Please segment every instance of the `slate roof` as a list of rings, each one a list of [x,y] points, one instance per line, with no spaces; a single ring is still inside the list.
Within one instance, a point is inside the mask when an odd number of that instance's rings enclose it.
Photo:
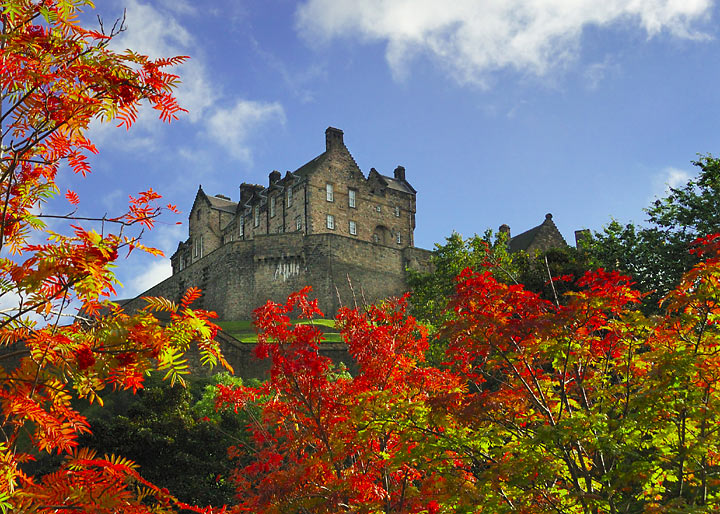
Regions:
[[[219,210],[230,213],[234,213],[238,203],[215,196],[205,195],[211,204],[211,208]]]
[[[565,241],[552,220],[552,214],[548,213],[545,217],[545,220],[539,225],[511,238],[508,244],[509,252],[513,253],[521,251],[527,251],[534,245],[535,249],[546,250],[552,247],[556,247],[560,245],[565,246],[567,245]]]
[[[406,193],[417,193],[408,182],[404,180],[399,180],[392,177],[381,175],[381,176],[387,183],[388,188]]]
[[[514,253],[520,251],[526,251],[534,240],[542,225],[540,225],[511,238],[509,242],[509,252]]]
[[[323,162],[326,155],[327,151],[314,158],[297,169],[292,174],[300,178],[306,177],[317,169],[319,165]]]

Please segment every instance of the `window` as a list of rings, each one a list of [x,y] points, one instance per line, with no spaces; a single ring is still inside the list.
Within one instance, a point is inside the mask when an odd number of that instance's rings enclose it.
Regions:
[[[255,205],[253,209],[254,223],[254,227],[258,227],[260,222],[259,210],[259,205]]]
[[[302,220],[300,216],[297,216],[295,220],[296,222],[296,230],[300,231],[301,229],[302,231]]]
[[[352,235],[357,235],[357,231],[356,222],[351,220],[350,222],[349,220],[349,233]]]
[[[394,213],[396,217],[400,217],[400,208],[399,206],[395,206],[394,209]]]
[[[328,229],[333,230],[335,229],[335,223],[334,216],[329,214],[328,214],[326,218],[326,225]]]
[[[333,184],[327,183],[326,186],[326,200],[329,202],[334,202],[334,189]]]
[[[269,201],[270,217],[275,217],[276,213],[276,197],[272,196]]]
[[[396,242],[397,244],[401,244],[402,242],[402,238],[400,232],[396,233]]]
[[[244,237],[244,219],[242,216],[239,221],[239,237],[242,238]]]
[[[381,208],[380,205],[376,205],[375,210],[377,210],[375,211],[379,213],[381,212]]]
[[[293,191],[291,186],[289,186],[287,190],[287,207],[289,207],[292,205],[293,197]]]
[[[195,239],[194,257],[198,258],[202,258],[203,256],[203,236],[199,236],[201,237]]]
[[[352,189],[348,189],[348,205],[351,209],[356,207],[356,190]]]

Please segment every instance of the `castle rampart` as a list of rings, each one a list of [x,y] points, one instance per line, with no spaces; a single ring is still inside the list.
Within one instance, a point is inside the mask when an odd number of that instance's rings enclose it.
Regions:
[[[318,298],[320,309],[328,316],[333,315],[341,305],[353,307],[378,302],[390,296],[401,296],[406,290],[406,267],[428,270],[430,251],[409,247],[400,249],[335,234],[308,234],[296,233],[258,235],[254,239],[227,243],[145,292],[142,296],[161,296],[178,301],[189,287],[200,287],[204,294],[195,306],[215,310],[221,319],[250,319],[253,310],[268,300],[284,302],[290,293],[308,285],[313,287],[312,296]],[[141,306],[133,301],[130,308]]]

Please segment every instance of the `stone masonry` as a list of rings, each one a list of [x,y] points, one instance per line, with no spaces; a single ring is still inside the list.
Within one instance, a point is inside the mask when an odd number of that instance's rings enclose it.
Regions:
[[[325,315],[332,316],[341,305],[353,307],[377,302],[391,296],[399,296],[407,290],[405,269],[429,270],[430,251],[413,247],[413,233],[415,226],[416,192],[405,178],[405,169],[399,165],[391,176],[385,176],[373,169],[365,176],[344,144],[342,131],[331,127],[326,130],[326,151],[291,173],[270,172],[267,186],[241,183],[237,203],[221,193],[212,197],[199,188],[189,216],[189,236],[171,257],[173,276],[142,294],[178,300],[189,286],[203,289],[203,297],[194,306],[216,311],[221,319],[250,319],[253,310],[268,300],[284,301],[290,293],[310,285]]]

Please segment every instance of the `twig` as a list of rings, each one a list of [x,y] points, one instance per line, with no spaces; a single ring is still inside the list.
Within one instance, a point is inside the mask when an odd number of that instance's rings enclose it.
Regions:
[[[556,306],[559,307],[560,305],[557,294],[554,284],[553,278],[551,274],[547,257],[545,254],[544,259],[545,263],[548,274],[549,280],[553,293],[555,300]]]

